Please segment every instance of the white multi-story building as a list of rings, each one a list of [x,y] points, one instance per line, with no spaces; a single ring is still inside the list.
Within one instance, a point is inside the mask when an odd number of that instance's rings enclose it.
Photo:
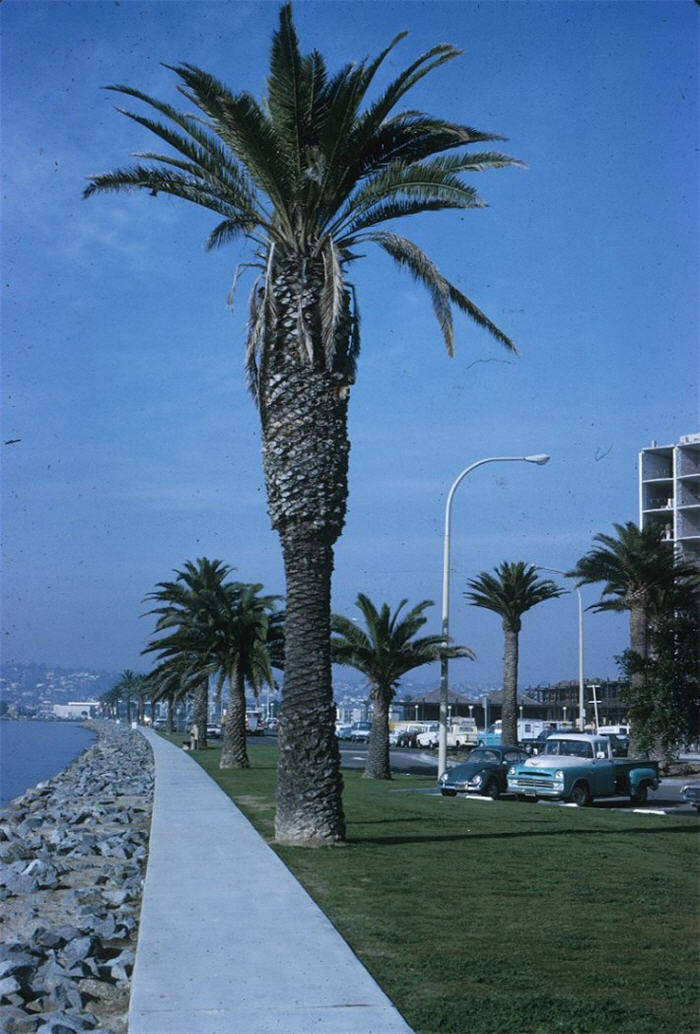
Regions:
[[[650,447],[641,450],[639,458],[639,525],[643,528],[653,522],[663,526],[666,539],[674,543],[679,554],[688,560],[700,561],[700,432],[681,436],[676,445],[660,446],[654,441]]]

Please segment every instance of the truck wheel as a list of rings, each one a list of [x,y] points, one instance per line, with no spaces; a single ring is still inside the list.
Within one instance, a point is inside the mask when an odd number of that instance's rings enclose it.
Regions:
[[[588,806],[591,802],[591,797],[590,790],[587,783],[583,782],[578,782],[572,789],[570,797],[571,802],[579,806]]]
[[[490,779],[485,787],[484,794],[494,800],[498,799],[500,795],[500,790],[497,781],[494,779]]]
[[[648,788],[648,782],[642,782],[630,796],[631,803],[635,805],[641,805],[647,802]]]

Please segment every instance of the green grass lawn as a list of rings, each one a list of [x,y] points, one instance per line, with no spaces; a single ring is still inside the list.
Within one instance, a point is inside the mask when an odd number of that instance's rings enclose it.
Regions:
[[[434,786],[434,779],[400,775],[388,783],[363,780],[359,772],[344,772],[348,846],[312,850],[274,846],[277,852],[322,908],[411,1025],[420,1034],[469,1034],[517,1032],[619,1034],[696,1034],[700,1029],[698,976],[699,890],[698,822],[694,816],[650,816],[596,808],[586,809],[432,796],[415,791]],[[265,838],[273,838],[276,750],[250,744],[251,770],[220,772],[217,748],[193,755],[232,798]]]

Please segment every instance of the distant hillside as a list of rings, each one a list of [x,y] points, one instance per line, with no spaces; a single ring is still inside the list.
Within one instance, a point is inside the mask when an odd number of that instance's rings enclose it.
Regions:
[[[119,673],[86,669],[69,669],[38,663],[23,663],[9,662],[0,665],[0,713],[32,714],[45,710],[42,705],[51,705],[76,700],[96,699],[115,684],[119,677]]]

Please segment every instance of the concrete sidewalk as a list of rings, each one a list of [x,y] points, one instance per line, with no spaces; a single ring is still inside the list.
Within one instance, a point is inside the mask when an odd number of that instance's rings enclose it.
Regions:
[[[155,759],[155,794],[148,862],[131,993],[128,1034],[405,1034],[412,1031],[320,909],[232,802],[189,755],[149,730],[141,730],[153,747]]]

